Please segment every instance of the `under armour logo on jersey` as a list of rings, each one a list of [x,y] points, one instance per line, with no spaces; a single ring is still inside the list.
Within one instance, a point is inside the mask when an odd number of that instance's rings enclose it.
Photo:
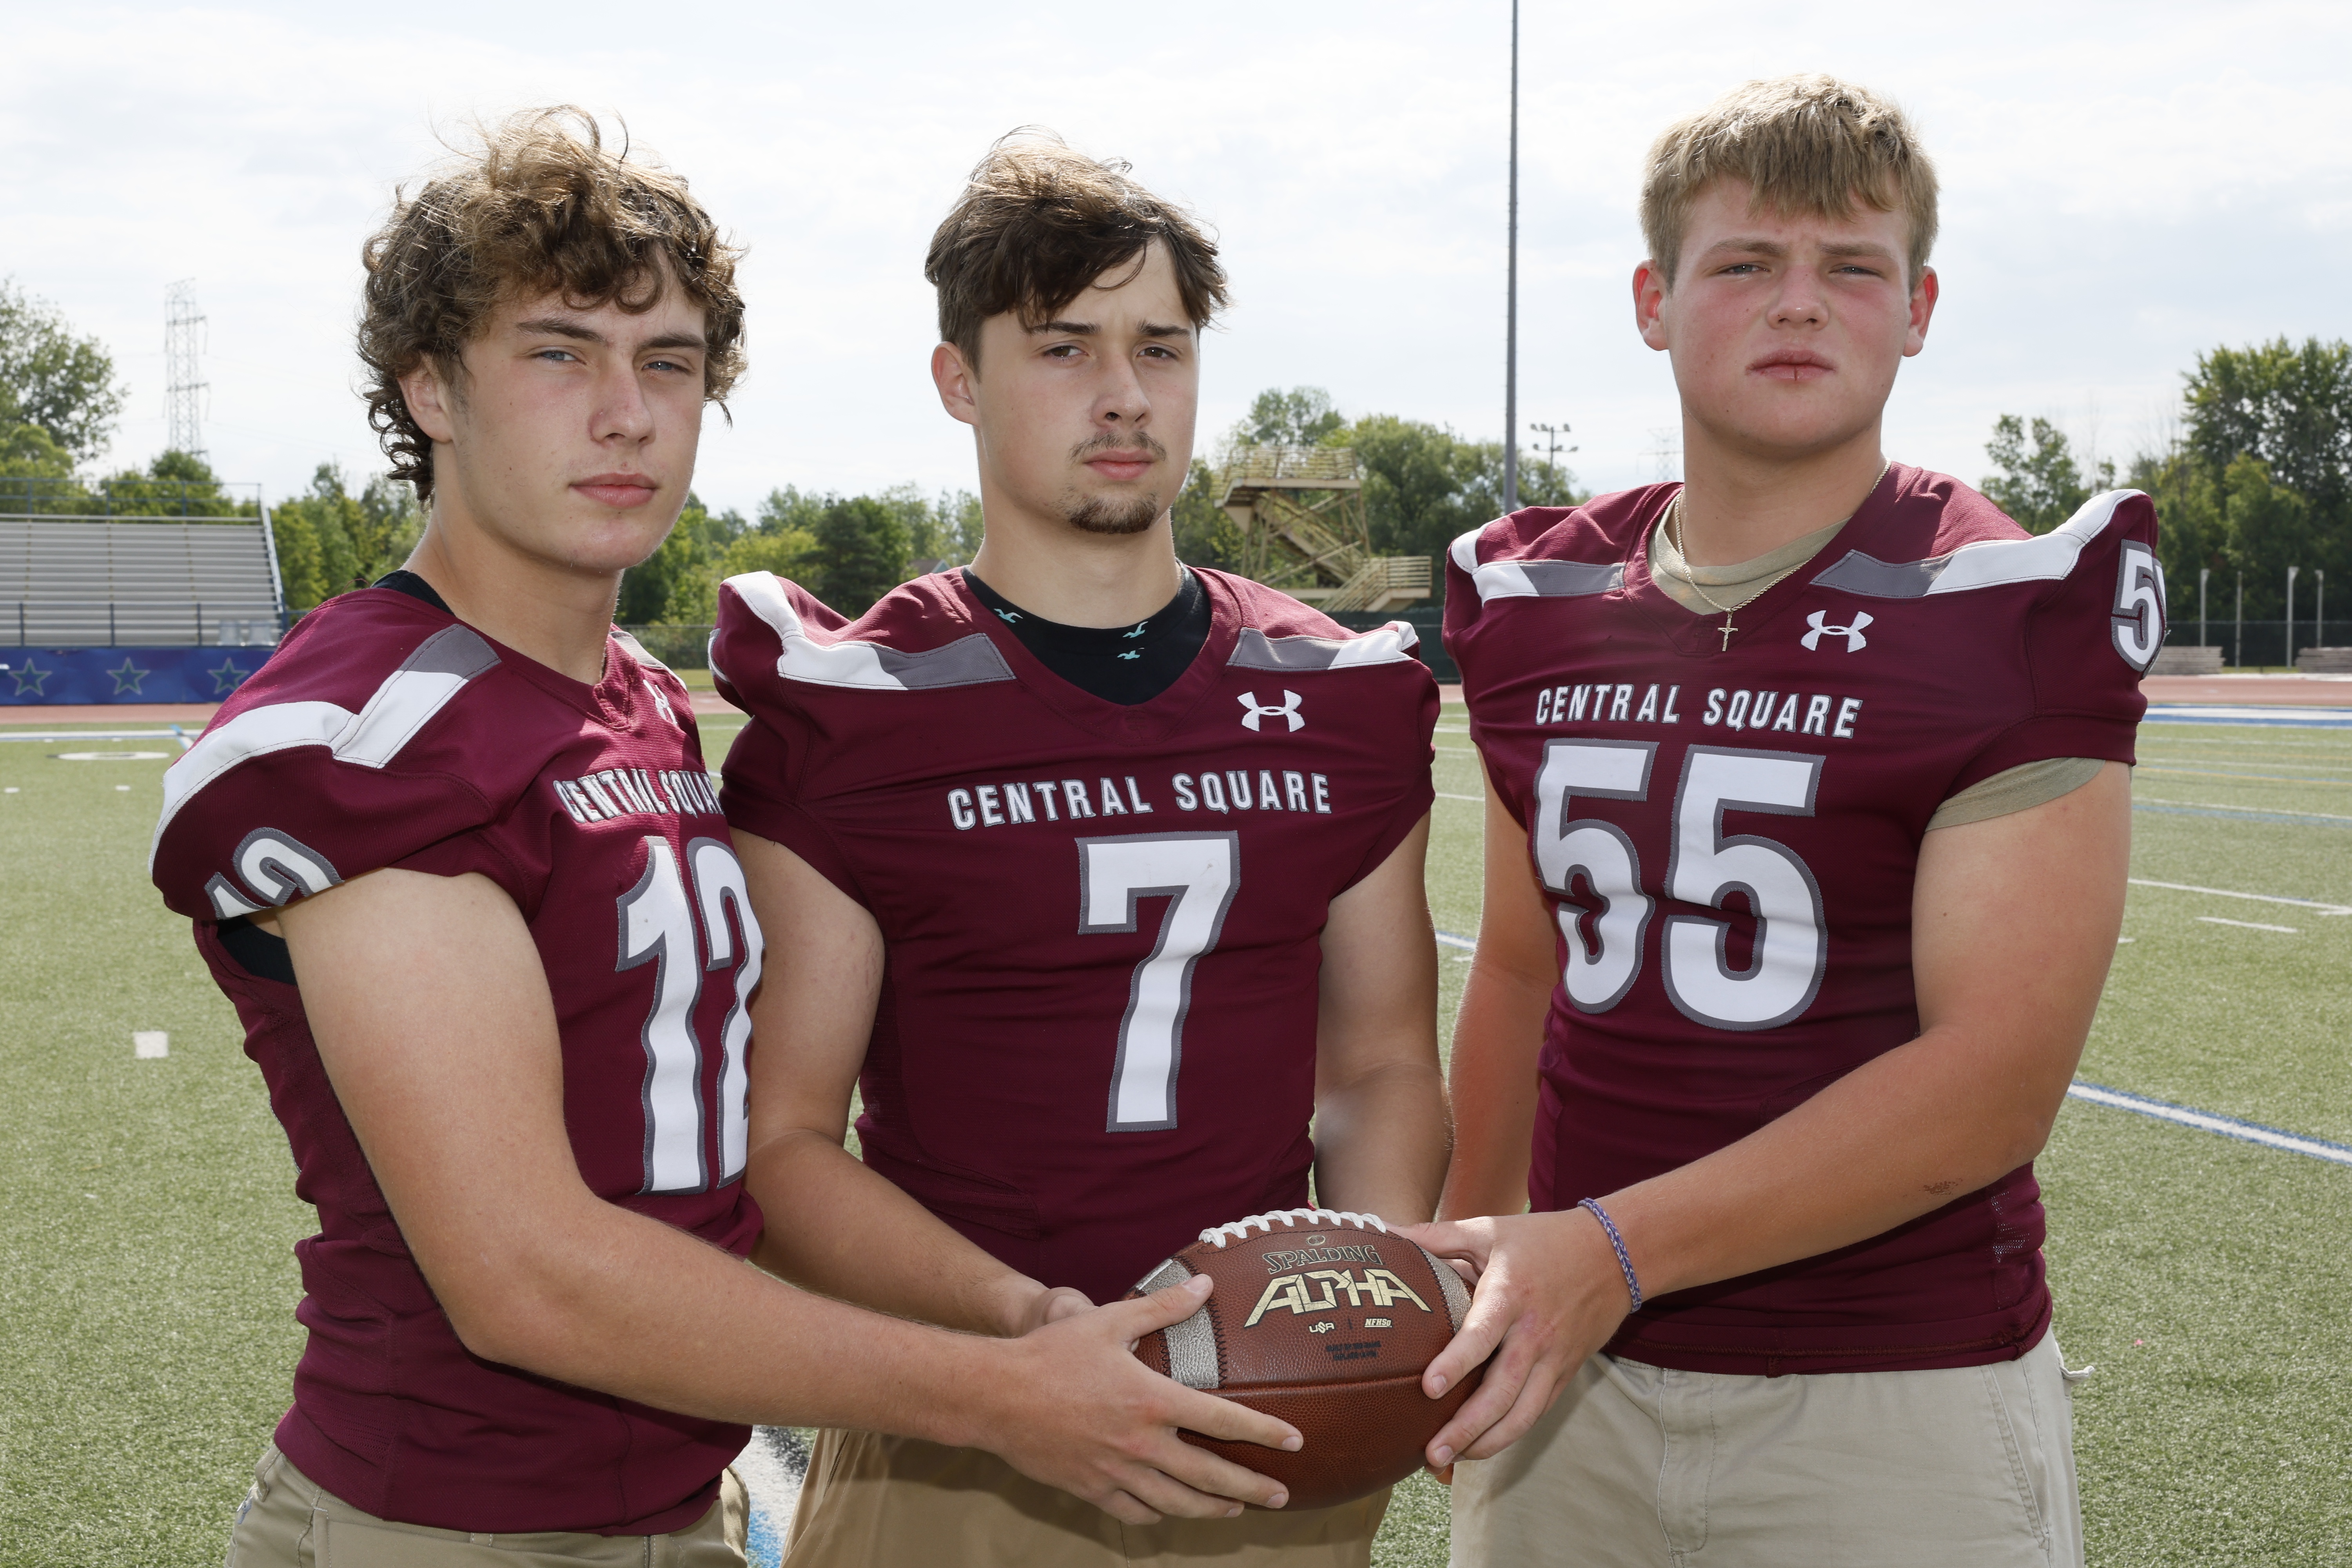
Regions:
[[[1282,693],[1284,703],[1275,706],[1259,705],[1254,691],[1243,692],[1236,700],[1246,710],[1242,720],[1244,726],[1253,731],[1261,731],[1263,720],[1271,717],[1286,720],[1288,731],[1294,732],[1304,727],[1304,721],[1298,710],[1302,700],[1297,693],[1286,689]]]
[[[647,688],[660,713],[677,728],[683,729],[671,705],[660,689],[649,684]]]
[[[1822,638],[1824,635],[1844,637],[1847,644],[1845,651],[1853,654],[1868,645],[1864,630],[1875,618],[1867,612],[1857,612],[1848,626],[1833,626],[1826,624],[1826,613],[1822,611],[1811,612],[1808,619],[1811,628],[1801,639],[1803,647],[1809,650],[1817,650]]]

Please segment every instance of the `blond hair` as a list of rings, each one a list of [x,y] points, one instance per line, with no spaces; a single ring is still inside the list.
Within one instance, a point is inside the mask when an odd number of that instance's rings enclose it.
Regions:
[[[1168,252],[1181,304],[1198,331],[1226,302],[1226,280],[1213,243],[1183,208],[1160,198],[1132,179],[1126,162],[1088,158],[1049,132],[1030,126],[1002,137],[974,168],[958,202],[934,232],[924,272],[937,290],[940,334],[977,367],[981,324],[991,316],[1016,310],[1024,326],[1042,325],[1113,268],[1129,263],[1139,270],[1150,245],[1157,240]]]
[[[1857,200],[1880,212],[1900,212],[1906,219],[1909,283],[1916,288],[1936,237],[1937,186],[1934,167],[1900,108],[1868,89],[1821,73],[1748,83],[1667,129],[1654,143],[1645,162],[1639,213],[1653,262],[1674,285],[1691,210],[1702,191],[1717,179],[1739,180],[1751,186],[1756,203],[1770,210],[1842,219],[1853,215]]]
[[[578,310],[613,303],[633,315],[652,309],[673,284],[705,312],[705,398],[722,404],[743,368],[744,307],[734,276],[741,250],[727,243],[680,177],[646,161],[605,149],[595,117],[575,107],[521,111],[479,135],[479,145],[466,161],[429,180],[414,196],[398,192],[388,221],[362,248],[367,273],[357,345],[369,379],[363,396],[394,477],[411,481],[421,500],[430,500],[434,479],[432,442],[408,411],[399,379],[428,360],[454,377],[465,346],[499,303],[556,291]]]

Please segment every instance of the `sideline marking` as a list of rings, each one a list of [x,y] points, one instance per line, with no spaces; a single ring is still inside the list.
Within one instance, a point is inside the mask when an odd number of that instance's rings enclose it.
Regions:
[[[1433,792],[1440,798],[1475,803],[1480,803],[1483,797],[1473,795],[1442,792]]]
[[[2299,928],[2291,928],[2276,925],[2242,921],[2219,917],[2195,917],[2200,922],[2220,924],[2242,929],[2249,929],[2289,934],[2300,934]]]
[[[2198,705],[2149,705],[2143,721],[2326,729],[2352,729],[2352,710],[2339,708],[2262,708]]]
[[[2293,1134],[2274,1128],[2197,1110],[2077,1079],[2067,1088],[2070,1097],[2340,1164],[2352,1166],[2352,1148]]]
[[[163,1031],[134,1031],[132,1035],[135,1059],[160,1059],[169,1057],[168,1033]]]
[[[2126,879],[2132,885],[2282,904],[2305,909],[2325,916],[2352,916],[2352,907],[2331,904],[2313,900],[2252,893],[2134,878]]]
[[[1441,931],[1434,932],[1436,942],[1445,945],[1469,951],[1475,951],[1476,944],[1474,940]]]
[[[180,736],[178,726],[169,730],[127,731],[80,731],[66,732],[21,733],[16,732],[0,733],[0,742],[54,742],[76,741],[141,739],[166,739]],[[188,742],[181,736],[184,750]]]

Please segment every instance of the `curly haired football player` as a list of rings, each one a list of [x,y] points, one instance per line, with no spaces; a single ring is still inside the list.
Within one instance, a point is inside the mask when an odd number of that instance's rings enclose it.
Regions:
[[[1885,459],[1882,416],[1902,360],[1921,351],[1935,306],[1936,178],[1903,114],[1867,90],[1818,76],[1753,83],[1665,132],[1650,153],[1641,209],[1651,256],[1633,275],[1637,327],[1670,360],[1683,404],[1685,480],[1498,519],[1453,546],[1446,616],[1489,785],[1485,917],[1453,1058],[1461,1142],[1438,1225],[1414,1235],[1480,1272],[1471,1319],[1424,1383],[1433,1391],[1500,1345],[1483,1384],[1428,1453],[1456,1470],[1454,1561],[1462,1564],[2036,1565],[2081,1563],[2067,1378],[2053,1337],[2033,1169],[2081,1051],[2121,922],[2138,681],[2164,635],[2148,500],[2112,491],[2036,539],[1958,480]]]
[[[1176,1440],[1179,1425],[1269,1444],[1296,1438],[1283,1425],[1145,1372],[1127,1343],[1198,1308],[1192,1289],[1086,1313],[1015,1342],[945,1333],[809,1296],[743,1265],[762,1223],[745,1184],[747,1083],[756,1063],[747,1007],[761,978],[764,942],[702,757],[686,687],[610,626],[621,574],[660,546],[688,494],[704,412],[742,367],[736,255],[677,177],[604,148],[585,115],[553,110],[518,117],[412,195],[369,243],[361,344],[373,422],[431,513],[407,567],[310,614],[168,773],[152,871],[241,1016],[321,1228],[299,1246],[307,1341],[287,1414],[236,1523],[228,1560],[238,1568],[312,1563],[657,1563],[715,1568],[743,1563],[744,1498],[726,1469],[755,1423],[850,1423],[995,1450],[1016,1471],[1098,1500],[1145,1494],[1165,1511],[1222,1513],[1272,1495],[1272,1483]]]

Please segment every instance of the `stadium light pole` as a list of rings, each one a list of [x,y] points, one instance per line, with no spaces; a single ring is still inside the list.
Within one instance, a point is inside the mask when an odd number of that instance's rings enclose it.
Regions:
[[[2206,630],[2207,616],[2207,587],[2210,574],[2210,568],[2200,568],[2200,647],[2209,646]]]
[[[1507,514],[1519,510],[1516,431],[1517,231],[1518,200],[1518,80],[1519,0],[1512,0],[1511,20],[1507,295],[1507,371],[1504,461],[1504,510]]]
[[[2232,646],[2232,667],[2242,668],[2243,575],[2242,568],[2237,574],[2236,584],[2235,623]]]

